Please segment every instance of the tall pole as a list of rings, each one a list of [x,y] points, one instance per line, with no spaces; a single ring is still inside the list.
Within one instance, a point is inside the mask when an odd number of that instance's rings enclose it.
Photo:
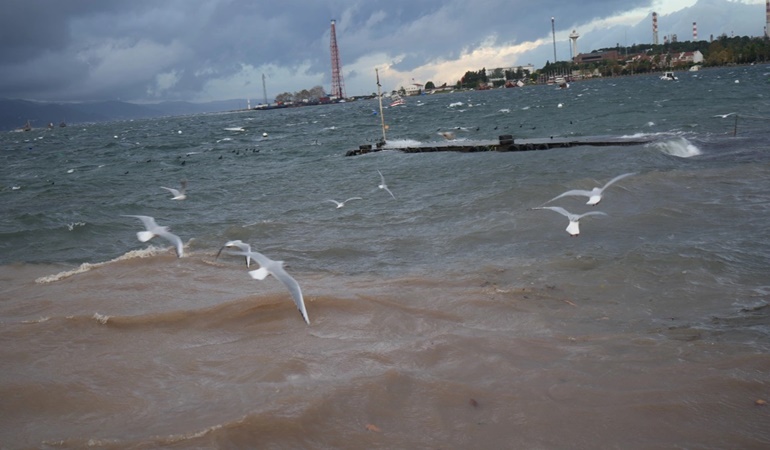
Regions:
[[[381,119],[381,123],[383,139],[383,145],[386,141],[386,128],[384,119],[382,103],[381,88],[378,71],[377,67],[376,69],[377,91],[379,102],[379,110]]]
[[[330,48],[331,54],[332,76],[332,95],[336,96],[340,99],[344,99],[345,97],[344,87],[339,50],[337,45],[336,34],[335,20],[331,20],[331,29]]]
[[[264,103],[267,105],[269,105],[267,98],[266,87],[265,80],[265,76],[263,73],[262,76],[263,91],[264,99]]]
[[[554,64],[557,60],[556,49],[555,30],[555,26],[554,17],[551,17],[552,27],[553,44],[554,54]]]

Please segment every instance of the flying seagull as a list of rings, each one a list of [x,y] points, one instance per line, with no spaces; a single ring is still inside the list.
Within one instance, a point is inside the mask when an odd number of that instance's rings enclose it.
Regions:
[[[245,243],[240,240],[233,240],[225,243],[220,249],[217,254],[215,259],[218,258],[222,251],[226,248],[231,248],[236,247],[240,249],[244,252],[250,252],[251,248],[249,244]],[[247,268],[250,267],[251,258],[248,256],[246,256],[246,260]]]
[[[580,232],[579,229],[579,220],[585,216],[594,215],[607,215],[606,213],[598,211],[590,211],[579,215],[571,213],[561,207],[553,206],[543,206],[541,207],[537,207],[532,209],[549,209],[553,211],[557,212],[565,216],[569,219],[569,223],[566,230],[571,236],[578,236]]]
[[[180,190],[179,190],[162,186],[160,187],[168,191],[172,194],[172,200],[182,200],[186,199],[186,180],[182,180]]]
[[[337,205],[336,208],[340,208],[344,207],[347,202],[353,200],[362,200],[362,198],[360,197],[351,197],[341,202],[331,199],[326,200],[326,201],[335,203]]]
[[[272,274],[276,278],[283,283],[290,293],[303,319],[308,325],[310,324],[300,286],[295,279],[290,276],[283,268],[284,261],[275,261],[258,252],[250,251],[235,251],[227,253],[234,255],[242,255],[254,260],[260,265],[259,269],[248,272],[253,279],[262,280],[266,278],[268,274]]]
[[[142,242],[146,242],[156,236],[160,236],[174,244],[176,251],[178,257],[183,257],[183,244],[181,239],[176,235],[169,232],[169,228],[165,226],[159,226],[153,217],[141,215],[122,215],[125,217],[134,217],[140,219],[143,223],[146,229],[146,231],[137,232],[138,239]]]
[[[596,205],[601,201],[604,190],[614,183],[622,179],[637,173],[625,173],[614,178],[601,187],[595,187],[591,190],[570,190],[561,194],[545,203],[546,204],[565,196],[585,196],[590,198],[586,204],[591,205]]]
[[[391,191],[388,188],[385,182],[384,176],[382,174],[378,168],[378,173],[380,174],[381,180],[381,184],[377,186],[381,189],[383,189],[386,191],[395,199],[395,197]]]

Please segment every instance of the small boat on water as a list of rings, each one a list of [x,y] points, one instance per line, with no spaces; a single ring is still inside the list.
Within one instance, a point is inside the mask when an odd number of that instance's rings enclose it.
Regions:
[[[678,79],[674,74],[674,72],[668,71],[667,70],[660,78],[661,80],[670,81],[677,81]]]
[[[31,124],[29,120],[27,120],[25,124],[22,127],[14,129],[11,131],[18,132],[25,132],[33,130]]]
[[[406,101],[399,95],[397,94],[390,97],[392,98],[390,105],[391,107],[398,106],[406,105]]]

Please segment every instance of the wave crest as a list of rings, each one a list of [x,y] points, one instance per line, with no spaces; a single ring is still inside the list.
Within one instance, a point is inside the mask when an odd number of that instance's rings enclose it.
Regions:
[[[667,140],[654,142],[651,145],[662,152],[669,155],[684,158],[689,158],[695,156],[701,155],[702,151],[696,146],[683,137],[678,137]]]
[[[118,257],[108,261],[96,263],[83,263],[76,268],[51,275],[40,277],[35,280],[35,283],[40,284],[46,284],[58,281],[79,274],[87,272],[93,269],[101,267],[112,263],[139,258],[145,258],[153,256],[160,252],[164,252],[168,249],[150,246],[144,249],[132,250]]]

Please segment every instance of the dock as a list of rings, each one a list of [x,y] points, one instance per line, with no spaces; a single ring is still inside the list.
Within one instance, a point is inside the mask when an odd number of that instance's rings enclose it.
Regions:
[[[628,138],[607,136],[589,137],[574,137],[568,138],[556,137],[529,139],[515,139],[510,135],[502,135],[496,140],[477,141],[455,140],[450,140],[443,142],[433,142],[401,147],[379,142],[374,146],[370,144],[362,145],[357,149],[347,151],[345,156],[354,156],[387,150],[400,151],[405,153],[456,152],[467,153],[496,151],[501,152],[513,152],[543,150],[566,148],[581,146],[633,146],[642,145],[652,142],[652,139],[636,137]]]

